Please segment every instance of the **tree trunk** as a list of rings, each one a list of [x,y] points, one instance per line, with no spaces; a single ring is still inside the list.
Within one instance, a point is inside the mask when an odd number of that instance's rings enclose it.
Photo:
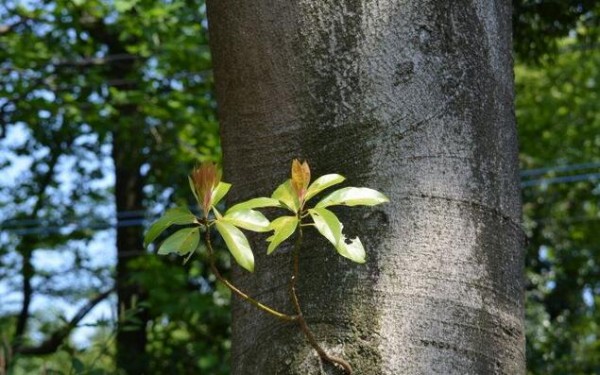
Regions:
[[[113,105],[116,112],[112,126],[112,155],[115,171],[115,197],[117,222],[116,245],[117,251],[116,282],[119,322],[116,338],[116,365],[119,370],[129,375],[146,374],[148,362],[146,353],[147,335],[147,324],[150,318],[146,303],[146,293],[139,283],[135,281],[135,273],[140,271],[140,261],[145,253],[143,245],[143,226],[132,222],[143,218],[144,203],[143,180],[141,169],[145,161],[144,148],[145,143],[144,120],[135,99],[129,97],[134,95],[138,89],[132,77],[140,67],[135,64],[135,55],[130,58],[113,63],[106,73],[107,81],[120,82],[112,87],[125,95],[125,100],[114,100]],[[88,31],[96,38],[104,42],[107,46],[111,54],[124,56],[128,52],[123,41],[102,22]]]
[[[387,194],[392,202],[383,206],[337,210],[349,235],[359,235],[367,251],[367,265],[357,265],[337,255],[323,240],[311,240],[302,248],[299,293],[306,318],[323,347],[350,362],[356,374],[525,374],[523,319],[523,258],[516,132],[513,109],[513,84],[511,46],[511,8],[509,0],[429,1],[254,1],[212,0],[207,3],[222,134],[225,180],[234,184],[230,201],[268,194],[288,176],[291,158],[307,158],[315,176],[336,172],[346,176],[349,185],[373,187]],[[237,299],[233,309],[232,374],[334,374],[340,371],[323,365],[295,325],[277,321]],[[252,295],[290,312],[288,293],[290,245],[268,257],[261,238],[255,244],[256,274],[235,270],[234,279]]]
[[[115,193],[118,225],[116,243],[118,259],[116,269],[116,280],[119,314],[119,328],[117,332],[116,343],[117,347],[116,356],[117,367],[130,375],[144,374],[147,370],[146,347],[147,339],[146,326],[149,319],[147,309],[145,305],[146,294],[139,284],[134,281],[134,273],[140,271],[132,266],[132,262],[139,259],[144,255],[143,240],[143,228],[139,225],[129,225],[130,221],[143,218],[143,213],[124,215],[118,214],[125,212],[143,212],[143,183],[140,170],[142,165],[143,156],[141,152],[142,148],[143,133],[141,127],[133,125],[135,118],[135,108],[124,106],[120,106],[120,115],[132,122],[127,125],[123,124],[113,132],[113,147],[112,154],[115,166]]]

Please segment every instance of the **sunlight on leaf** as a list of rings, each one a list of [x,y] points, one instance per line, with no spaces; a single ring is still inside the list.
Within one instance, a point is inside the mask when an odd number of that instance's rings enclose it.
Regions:
[[[246,237],[242,232],[242,231],[231,224],[218,219],[215,223],[216,228],[223,238],[229,250],[236,261],[239,265],[250,272],[254,272],[254,257],[248,241]]]
[[[275,190],[271,198],[279,201],[287,208],[293,212],[297,212],[299,208],[299,203],[298,198],[293,189],[291,184],[291,180],[288,179]]]
[[[231,187],[232,185],[228,183],[223,182],[219,182],[217,186],[212,192],[211,200],[211,204],[212,206],[216,206],[227,193]]]
[[[316,205],[317,208],[326,207],[333,205],[339,205],[352,206],[361,205],[372,206],[388,202],[390,201],[386,196],[374,189],[366,188],[347,187],[335,191],[324,198]]]
[[[327,240],[333,244],[339,254],[357,263],[365,263],[365,251],[359,238],[358,237],[353,240],[347,239],[343,233],[343,225],[334,213],[324,208],[315,208],[309,210],[309,213],[313,219],[316,228]]]
[[[170,226],[175,224],[178,225],[183,225],[197,223],[196,216],[191,213],[187,208],[177,207],[168,210],[163,216],[150,226],[144,238],[144,247],[146,247],[152,242],[165,230]]]
[[[338,174],[328,174],[320,177],[311,184],[308,189],[305,200],[307,201],[322,191],[332,186],[340,183],[344,181],[346,178]]]
[[[340,240],[342,236],[342,230],[343,226],[340,222],[336,215],[332,212],[324,208],[317,208],[313,209],[309,209],[309,213],[314,221],[316,229],[328,240],[335,246],[337,245]]]
[[[157,254],[165,255],[171,253],[177,253],[181,255],[187,254],[195,250],[198,246],[200,238],[199,234],[199,230],[198,226],[193,228],[185,228],[176,232],[165,240],[160,247]]]
[[[235,211],[239,211],[258,208],[271,207],[275,207],[286,208],[276,199],[264,197],[259,197],[261,198],[256,198],[243,202],[237,204],[228,209],[227,214]]]
[[[248,209],[246,210],[237,210],[232,212],[228,211],[221,219],[238,227],[258,232],[265,232],[270,230],[269,226],[270,224],[269,220],[261,213],[255,210]]]
[[[270,254],[284,241],[292,235],[295,231],[297,227],[298,223],[298,218],[294,216],[283,216],[276,219],[271,222],[270,229],[274,230],[274,234],[266,239],[269,243],[267,253]]]
[[[366,256],[364,248],[359,238],[357,237],[352,240],[348,239],[343,235],[336,248],[339,254],[357,263],[365,263],[365,258]]]

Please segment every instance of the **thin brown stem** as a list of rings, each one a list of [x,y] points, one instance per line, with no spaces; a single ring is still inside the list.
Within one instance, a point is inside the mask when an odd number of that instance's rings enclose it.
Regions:
[[[212,271],[218,280],[222,282],[226,286],[234,293],[257,308],[266,312],[276,317],[281,320],[288,322],[292,322],[297,321],[299,317],[295,315],[290,315],[280,312],[275,309],[260,302],[251,297],[239,289],[227,279],[223,277],[216,266],[213,248],[211,243],[209,226],[205,225],[206,232],[205,239],[210,261],[210,266]]]
[[[296,290],[296,284],[299,273],[299,252],[303,235],[302,226],[299,226],[298,230],[298,234],[293,251],[293,274],[290,281],[290,291],[291,299],[297,314],[297,321],[301,329],[305,335],[308,341],[318,354],[321,359],[342,367],[346,374],[347,375],[352,375],[352,368],[348,362],[343,359],[330,355],[320,346],[311,330],[308,326],[302,312]]]

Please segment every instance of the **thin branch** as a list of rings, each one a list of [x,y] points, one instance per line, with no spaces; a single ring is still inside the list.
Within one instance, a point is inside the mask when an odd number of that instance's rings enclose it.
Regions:
[[[31,260],[33,253],[36,239],[31,236],[24,236],[19,246],[23,247],[20,251],[23,258],[23,264],[21,272],[23,277],[23,304],[17,320],[15,334],[15,343],[19,343],[24,335],[29,317],[29,309],[33,293],[33,289],[31,283],[31,278],[34,276],[35,270]],[[37,199],[31,212],[27,218],[33,220],[46,202],[45,196],[51,183],[60,157],[63,153],[57,150],[51,157],[47,164],[49,169],[42,175],[38,184]],[[63,150],[70,149],[75,137],[71,137],[65,141]]]
[[[292,302],[296,310],[298,318],[297,321],[301,329],[309,342],[318,354],[321,359],[342,367],[346,374],[347,375],[352,375],[352,368],[348,362],[343,359],[330,355],[320,346],[311,330],[310,330],[302,312],[296,290],[296,284],[299,273],[299,251],[302,241],[303,235],[302,226],[299,226],[298,234],[293,251],[293,274],[290,281],[290,293]]]
[[[288,322],[293,322],[298,320],[299,316],[289,315],[281,312],[256,300],[240,290],[228,280],[222,276],[217,267],[216,268],[214,253],[210,238],[210,231],[208,226],[206,226],[205,242],[208,250],[210,261],[210,266],[217,279],[230,289],[234,293],[254,306],[276,317],[281,320]]]
[[[17,21],[11,24],[6,24],[0,25],[0,37],[10,33],[15,30],[18,26],[28,23],[26,22],[31,20],[35,21],[39,21],[40,20],[29,16],[20,15],[21,18]]]
[[[47,339],[38,346],[30,347],[15,347],[13,351],[17,354],[26,355],[43,355],[55,353],[72,331],[87,314],[102,301],[108,297],[114,291],[113,287],[88,301],[88,303],[82,307],[66,325],[55,332]]]
[[[57,68],[66,67],[85,67],[90,66],[105,65],[116,62],[138,60],[143,59],[139,56],[134,55],[127,53],[119,53],[115,54],[109,55],[102,57],[84,57],[74,60],[67,60],[61,61],[51,64],[53,66]]]

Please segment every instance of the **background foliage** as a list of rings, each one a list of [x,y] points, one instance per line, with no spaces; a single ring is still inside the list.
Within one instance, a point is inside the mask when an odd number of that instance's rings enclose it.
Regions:
[[[192,203],[185,176],[198,160],[219,160],[220,155],[203,0],[57,0],[0,2],[0,275],[0,375],[5,368],[12,374],[47,373],[116,373],[117,328],[142,331],[147,373],[228,374],[229,321],[228,294],[210,278],[203,253],[183,267],[179,258],[163,259],[137,249],[134,260],[123,255],[135,249],[116,249],[116,230],[140,230],[168,206]],[[599,314],[600,276],[600,250],[594,235],[600,231],[599,193],[600,163],[600,53],[598,49],[600,3],[593,0],[514,0],[517,108],[520,137],[525,228],[529,237],[527,263],[528,368],[531,374],[600,374]],[[138,285],[143,292],[127,315],[118,308],[115,291],[123,283]],[[141,195],[136,209],[118,209],[119,201]],[[132,183],[130,188],[117,187],[117,176]],[[118,265],[126,270],[126,279],[116,279]],[[229,261],[225,258],[220,266],[226,269]]]

